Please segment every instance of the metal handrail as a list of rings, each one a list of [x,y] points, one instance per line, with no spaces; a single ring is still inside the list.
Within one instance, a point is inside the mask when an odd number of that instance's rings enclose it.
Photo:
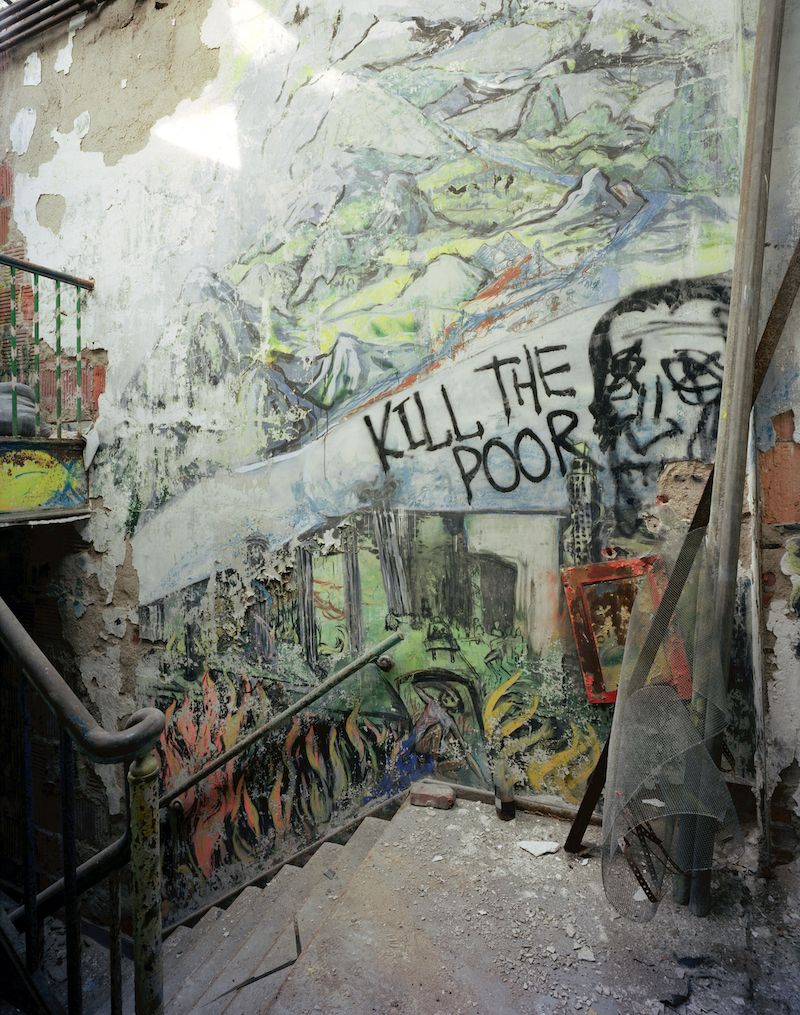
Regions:
[[[79,898],[82,892],[131,858],[136,1015],[163,1015],[163,979],[161,945],[161,883],[158,805],[158,779],[160,763],[155,747],[165,727],[165,715],[155,707],[136,711],[123,732],[104,731],[44,655],[2,598],[0,598],[0,642],[21,666],[24,675],[20,687],[22,713],[24,809],[28,847],[24,859],[25,901],[22,911],[16,910],[9,927],[24,921],[26,962],[32,972],[40,965],[38,928],[44,915],[64,905],[67,952],[67,991],[69,1012],[82,1010],[82,993]],[[30,711],[25,703],[29,682],[54,712],[60,729],[61,806],[64,877],[37,895],[37,854],[32,844],[32,769],[30,751]],[[121,838],[79,868],[77,861],[75,812],[75,747],[101,765],[131,760],[127,776],[129,807],[126,833]],[[112,999],[112,1012],[121,1014],[121,1000],[118,989]],[[119,971],[112,969],[112,980],[120,987]],[[114,903],[118,911],[118,893],[113,889]]]
[[[36,274],[57,281],[63,282],[90,291],[95,289],[95,279],[76,276],[4,254],[0,254],[0,264],[9,267],[32,274]]]
[[[0,598],[0,641],[19,662],[30,682],[56,714],[60,724],[68,731],[79,750],[98,763],[109,764],[132,759],[145,753],[158,742],[165,727],[165,716],[160,710],[150,707],[139,710],[131,718],[128,728],[119,732],[110,732],[101,727],[39,648],[2,598]]]
[[[166,807],[204,779],[254,743],[317,700],[350,676],[383,654],[403,640],[402,632],[397,631],[376,645],[368,649],[297,700],[291,705],[239,740],[230,748],[224,751],[184,781],[160,797],[160,807]]]
[[[120,837],[92,856],[76,869],[77,894],[81,895],[98,884],[111,874],[125,866],[131,858],[131,834],[130,825],[127,821],[125,831]],[[39,892],[36,898],[36,907],[37,917],[41,920],[56,913],[63,907],[66,891],[63,876]],[[21,905],[7,914],[14,928],[20,929],[25,926],[27,915],[25,905]]]

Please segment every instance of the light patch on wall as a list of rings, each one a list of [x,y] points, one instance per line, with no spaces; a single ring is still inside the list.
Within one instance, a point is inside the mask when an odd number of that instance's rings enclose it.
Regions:
[[[66,208],[66,202],[64,196],[60,194],[45,193],[39,197],[36,207],[36,216],[40,225],[51,230],[56,236],[60,231]]]
[[[36,112],[33,108],[25,107],[19,110],[11,124],[10,135],[12,150],[16,155],[24,155],[27,151],[35,128],[37,116]]]
[[[259,59],[291,51],[297,44],[297,39],[275,18],[267,14],[263,7],[255,0],[240,0],[229,9],[230,24],[229,29],[233,35],[237,49],[253,58]]]
[[[58,51],[54,65],[54,70],[58,73],[68,74],[72,65],[73,57],[73,44],[76,31],[83,26],[86,20],[86,13],[84,12],[72,18],[69,23],[69,32],[68,39],[65,45]]]
[[[153,134],[162,140],[194,155],[237,169],[241,166],[236,114],[233,104],[229,103],[209,108],[189,108],[157,123],[153,129]]]
[[[77,139],[78,145],[87,134],[91,124],[91,118],[89,112],[85,110],[76,117],[73,122],[73,131],[67,133],[63,133],[55,129],[50,133],[52,137],[59,146],[74,139]]]
[[[23,86],[36,86],[40,84],[42,75],[41,66],[41,61],[38,52],[34,51],[27,58],[24,64],[23,71]]]

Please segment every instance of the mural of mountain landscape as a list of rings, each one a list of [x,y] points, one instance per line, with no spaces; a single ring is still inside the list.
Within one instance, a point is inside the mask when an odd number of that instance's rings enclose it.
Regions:
[[[234,89],[240,143],[280,168],[263,206],[251,206],[257,239],[229,264],[198,263],[184,281],[180,304],[118,402],[120,427],[102,462],[129,496],[128,529],[142,582],[141,637],[150,647],[142,679],[171,717],[164,748],[171,778],[245,727],[393,629],[405,633],[391,675],[366,670],[313,716],[265,747],[259,766],[230,772],[184,810],[195,833],[175,905],[224,881],[226,864],[250,864],[296,844],[432,768],[486,787],[499,757],[519,788],[577,802],[611,720],[609,707],[588,702],[558,576],[562,567],[652,555],[661,535],[652,513],[664,464],[713,456],[737,200],[742,65],[748,48],[733,3],[706,8],[689,0],[436,0],[425,4],[290,4],[274,17],[284,56],[242,67]]]

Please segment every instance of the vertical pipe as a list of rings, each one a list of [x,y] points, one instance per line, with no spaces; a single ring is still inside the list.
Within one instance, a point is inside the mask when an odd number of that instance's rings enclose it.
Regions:
[[[121,937],[120,890],[120,872],[116,870],[110,874],[108,882],[109,914],[110,944],[109,960],[110,964],[110,1015],[122,1015],[123,1011],[122,994],[122,960]]]
[[[34,384],[35,406],[35,428],[37,436],[40,431],[41,421],[40,398],[40,335],[39,312],[39,273],[33,273],[33,324],[34,346]]]
[[[152,750],[131,764],[128,774],[130,793],[131,849],[135,994],[135,1015],[163,1015],[163,994],[160,847],[159,798],[158,776],[160,767],[157,752]]]
[[[11,361],[10,365],[11,375],[11,409],[12,437],[18,437],[17,385],[18,368],[17,359],[17,343],[16,310],[17,297],[16,292],[16,268],[12,266],[10,270],[10,351]]]
[[[77,424],[80,431],[80,426],[82,411],[82,361],[81,338],[81,290],[79,286],[75,286],[76,302],[76,415]]]
[[[38,875],[33,807],[33,780],[31,724],[27,679],[21,674],[19,680],[19,703],[22,745],[21,756],[21,783],[23,791],[23,883],[25,914],[25,942],[26,964],[29,971],[33,971],[38,967],[41,955],[41,942],[37,906]]]
[[[57,436],[60,440],[62,434],[62,418],[61,361],[61,285],[60,280],[55,280],[55,373],[56,395],[56,414]]]
[[[77,879],[77,851],[75,821],[75,760],[73,744],[69,734],[62,730],[60,738],[62,838],[64,873],[65,931],[67,958],[67,986],[69,1015],[80,1015],[82,1008],[80,915]]]
[[[724,685],[729,666],[740,546],[741,517],[747,454],[747,439],[752,398],[772,150],[776,92],[785,0],[760,0],[759,13],[749,99],[746,147],[742,177],[731,303],[715,465],[715,476],[707,535],[709,595],[706,599],[714,644],[707,646],[709,657],[708,673],[715,672],[710,653],[717,651]],[[710,886],[714,836],[713,824],[708,818],[697,817],[690,908],[695,915],[706,916],[710,907]],[[714,691],[711,687],[699,689],[699,726],[708,729],[709,710],[706,705]],[[725,685],[718,690],[716,698],[724,697]],[[711,752],[718,754],[720,745],[714,744]]]

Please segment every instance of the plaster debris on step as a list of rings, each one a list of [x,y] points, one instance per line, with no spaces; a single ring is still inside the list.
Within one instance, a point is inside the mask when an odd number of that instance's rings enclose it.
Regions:
[[[524,840],[517,843],[520,847],[532,855],[537,857],[549,854],[555,853],[559,850],[560,846],[558,842],[547,840]]]
[[[663,800],[655,798],[645,799],[641,802],[652,807],[662,808],[666,806]]]
[[[443,855],[439,854],[438,854],[433,857],[431,862],[438,862],[443,860],[444,859]]]

